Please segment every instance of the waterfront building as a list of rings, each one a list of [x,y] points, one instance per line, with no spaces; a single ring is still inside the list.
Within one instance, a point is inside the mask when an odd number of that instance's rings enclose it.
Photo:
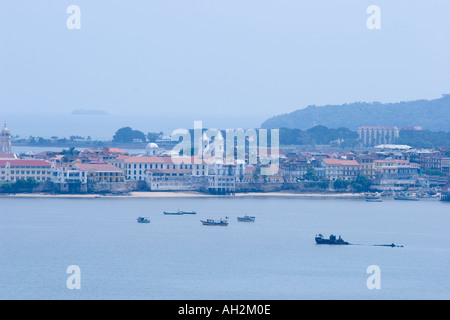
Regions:
[[[106,161],[108,163],[122,170],[125,177],[126,175],[126,167],[125,160],[131,156],[128,155],[122,155],[115,157]]]
[[[128,152],[125,151],[118,148],[105,148],[107,147],[100,149],[93,148],[87,149],[82,150],[79,155],[78,158],[83,161],[82,162],[103,161],[107,161],[112,160],[120,156],[128,156]]]
[[[414,187],[418,182],[420,165],[404,160],[392,160],[387,159],[387,160],[374,160],[376,175],[373,188],[380,190],[384,190],[397,191],[404,190],[410,187]]]
[[[32,178],[39,182],[49,181],[52,177],[52,165],[50,162],[43,160],[31,160],[16,159],[12,160],[0,160],[0,181],[5,182],[15,182],[18,180],[27,180],[28,178]]]
[[[160,157],[154,156],[150,157],[146,156],[137,156],[135,157],[129,157],[124,160],[125,172],[126,180],[139,181],[146,181],[148,176],[147,174],[147,170],[154,169],[160,169],[171,170],[180,169],[193,170],[194,166],[193,164],[174,164],[171,157]]]
[[[313,167],[312,163],[305,157],[301,155],[296,158],[291,158],[283,159],[280,163],[280,167],[284,173],[284,180],[288,182],[295,182],[303,178],[305,174],[307,174],[308,170]]]
[[[376,175],[375,164],[375,160],[379,160],[379,156],[372,154],[364,154],[357,156],[357,161],[361,164],[360,175],[366,177],[370,179],[374,179]]]
[[[108,164],[100,164],[84,163],[76,164],[75,167],[77,170],[85,174],[88,183],[117,183],[124,182],[125,179],[122,170],[112,165]]]
[[[450,161],[450,157],[442,155],[436,154],[425,154],[420,157],[419,161],[422,168],[422,169],[427,170],[436,170],[449,174]]]
[[[249,166],[245,166],[244,173],[244,175],[239,181],[243,183],[256,183],[259,177],[258,176],[258,168],[257,166],[247,165]]]
[[[322,176],[331,181],[335,181],[339,179],[344,180],[354,180],[360,175],[361,165],[355,160],[328,159],[323,159],[321,163],[322,170],[315,170],[322,173],[317,176]]]
[[[392,144],[399,136],[399,129],[396,127],[367,126],[363,126],[358,129],[359,138],[363,147],[373,147],[379,145],[388,144]]]
[[[51,180],[59,192],[76,193],[87,193],[87,172],[79,170],[71,164],[62,165],[60,164],[54,164],[52,171],[52,176]]]
[[[209,162],[199,157],[187,157],[184,161],[174,162],[172,157],[164,156],[155,157],[141,156],[124,158],[126,180],[132,181],[145,181],[150,190],[155,191],[176,191],[199,190],[206,191],[217,194],[225,194],[234,193],[237,180],[244,176],[244,165],[240,163],[225,163],[221,161],[213,161]]]
[[[146,178],[147,184],[151,191],[206,191],[206,182],[203,177],[192,177],[192,170],[188,169],[147,169],[146,173],[148,178]]]
[[[234,194],[236,187],[237,174],[238,175],[244,174],[243,167],[242,165],[238,165],[234,163],[215,163],[207,165],[208,169],[208,192],[215,194]]]
[[[74,183],[87,184],[87,176],[86,171],[81,171],[74,167],[69,165],[65,165],[56,164],[52,170],[52,176],[51,181],[57,184],[69,184]]]
[[[447,175],[449,178],[450,176],[450,158],[448,157],[447,157],[441,160],[441,171]]]
[[[7,126],[6,122],[3,129],[0,133],[0,153],[3,154],[10,154],[12,153],[12,149],[11,140],[12,140],[10,131],[9,130],[7,127]]]
[[[450,183],[446,184],[446,185],[442,187],[441,200],[444,201],[450,201]]]

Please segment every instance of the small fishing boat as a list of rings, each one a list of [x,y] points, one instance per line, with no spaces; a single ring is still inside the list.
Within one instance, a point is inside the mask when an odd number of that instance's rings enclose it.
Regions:
[[[194,211],[180,211],[184,214],[195,215],[198,214]]]
[[[247,215],[243,217],[237,217],[237,221],[240,222],[255,222],[255,217],[253,216],[247,216]]]
[[[206,226],[228,226],[228,216],[227,219],[213,220],[214,219],[201,220],[201,223]]]
[[[366,203],[367,202],[382,202],[382,200],[378,193],[370,194],[372,193],[367,193],[365,196]]]
[[[164,211],[164,215],[182,215],[185,213],[179,210],[176,212],[168,212]]]
[[[406,193],[402,193],[400,194],[396,194],[398,195],[394,196],[394,200],[398,200],[413,201],[419,201],[419,198],[414,194]]]
[[[138,217],[137,220],[138,223],[150,223],[150,219],[149,221],[148,217]]]

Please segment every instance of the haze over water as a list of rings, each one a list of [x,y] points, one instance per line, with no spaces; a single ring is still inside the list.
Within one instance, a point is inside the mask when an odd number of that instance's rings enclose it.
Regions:
[[[386,201],[382,203],[367,203],[361,200],[327,199],[305,199],[266,197],[238,198],[107,198],[96,199],[0,198],[0,299],[317,299],[450,299],[450,235],[447,230],[450,223],[449,204],[436,201]],[[313,239],[317,233],[342,235],[344,239],[359,246],[317,246]],[[381,269],[381,290],[369,290],[365,284],[369,275],[365,272],[369,265],[378,265]],[[78,265],[81,269],[81,290],[69,290],[66,286],[68,275],[65,270],[71,265]],[[217,218],[230,216],[230,225],[226,227],[207,227],[201,225],[200,219]],[[197,210],[198,215],[164,216],[163,211],[179,210]],[[236,217],[247,214],[256,216],[256,223],[238,223]],[[151,224],[137,224],[136,216],[150,216]],[[371,244],[389,244],[393,242],[405,248],[375,247]]]

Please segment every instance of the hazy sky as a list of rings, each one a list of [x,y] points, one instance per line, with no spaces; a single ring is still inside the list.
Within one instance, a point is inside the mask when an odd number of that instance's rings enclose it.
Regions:
[[[431,99],[450,92],[450,0],[409,1],[353,0],[344,1],[330,0],[134,0],[122,1],[100,0],[0,0],[0,113],[44,114],[49,113],[69,113],[75,109],[102,109],[114,114],[131,113],[136,114],[175,115],[224,117],[228,115],[264,118],[302,108],[311,104],[321,105],[360,101],[392,102],[422,98]],[[66,25],[67,7],[74,4],[81,8],[81,30],[69,30]],[[368,6],[373,4],[381,7],[381,30],[369,30],[366,25]]]

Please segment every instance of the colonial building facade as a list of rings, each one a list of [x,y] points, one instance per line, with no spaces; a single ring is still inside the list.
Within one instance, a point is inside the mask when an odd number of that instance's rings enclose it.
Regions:
[[[32,178],[39,182],[49,181],[52,177],[52,165],[50,162],[43,160],[30,160],[17,159],[13,160],[0,160],[0,182],[15,182],[19,180],[27,180],[28,178]]]
[[[331,181],[342,180],[354,180],[360,175],[361,165],[355,160],[326,159],[323,159],[321,165],[324,170],[323,171],[324,177]]]

